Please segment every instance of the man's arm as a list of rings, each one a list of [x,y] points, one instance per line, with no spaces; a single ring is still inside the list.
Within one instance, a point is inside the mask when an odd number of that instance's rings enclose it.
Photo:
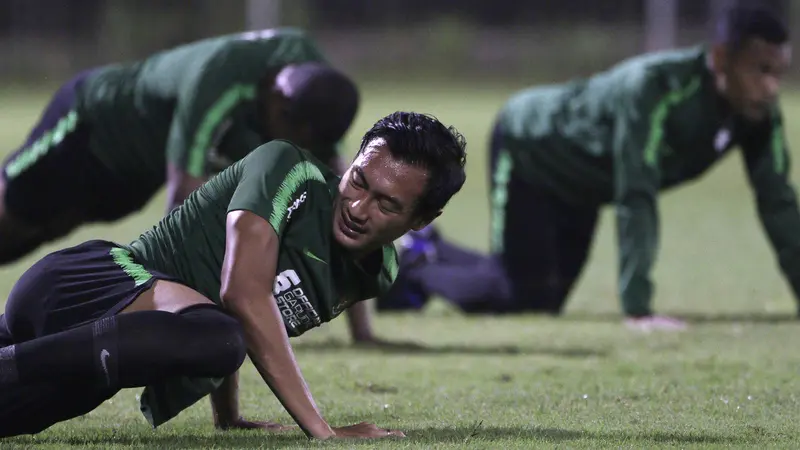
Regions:
[[[251,359],[264,380],[291,416],[308,436],[320,439],[336,437],[376,438],[394,436],[403,437],[402,432],[381,429],[372,424],[364,423],[334,429],[324,420],[313,399],[294,356],[282,318],[272,292],[277,262],[279,240],[274,230],[266,220],[248,211],[233,211],[228,214],[226,229],[226,249],[222,273],[221,297],[224,304],[242,323]]]
[[[239,413],[238,380],[239,376],[238,372],[224,379],[222,384],[215,391],[210,394],[214,424],[216,428],[223,430],[234,429],[262,429],[272,431],[283,431],[290,430],[294,427],[289,426],[285,426],[278,423],[267,421],[253,421],[244,419]]]
[[[271,294],[276,270],[279,240],[275,232],[266,220],[248,211],[234,211],[228,214],[226,236],[226,249],[222,273],[221,298],[225,306],[242,322],[250,356],[257,369],[276,396],[293,418],[308,436],[323,439],[334,436],[334,432],[321,415],[313,399],[296,361],[276,301]]]
[[[776,254],[780,267],[792,290],[796,299],[800,301],[800,214],[795,191],[789,181],[790,171],[790,157],[785,140],[781,115],[777,110],[770,125],[746,138],[742,144],[742,152],[749,180],[754,192],[757,209],[761,224]]]
[[[620,115],[617,119],[614,140],[614,198],[616,205],[617,232],[619,249],[619,292],[624,312],[627,317],[652,316],[651,301],[653,290],[650,274],[658,250],[659,225],[657,199],[660,182],[658,163],[665,115],[657,117],[654,113],[659,102],[659,94],[643,80],[641,87],[628,95],[627,104],[620,105]]]
[[[362,301],[354,304],[346,310],[351,337],[355,343],[369,343],[378,342],[377,338],[373,334],[370,317],[370,312],[366,301]]]
[[[210,396],[212,407],[213,418],[215,427],[222,429],[226,429],[231,427],[241,418],[239,410],[238,393],[238,371],[230,376],[225,378],[223,382],[216,391],[212,392]]]
[[[182,168],[172,163],[167,163],[167,184],[166,188],[167,194],[167,202],[166,213],[168,213],[177,207],[181,205],[186,198],[206,181],[206,177],[199,177],[190,175]]]

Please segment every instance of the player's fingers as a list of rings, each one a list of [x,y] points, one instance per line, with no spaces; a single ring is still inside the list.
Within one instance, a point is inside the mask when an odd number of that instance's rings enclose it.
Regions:
[[[391,436],[399,437],[403,438],[406,437],[404,433],[402,431],[398,430],[387,430],[388,434]]]
[[[271,431],[286,431],[291,430],[296,427],[273,422],[268,421],[264,422],[258,422],[253,424],[253,427],[257,427]]]

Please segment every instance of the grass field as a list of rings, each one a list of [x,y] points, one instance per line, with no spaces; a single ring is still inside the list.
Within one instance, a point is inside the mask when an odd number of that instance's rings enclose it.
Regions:
[[[294,344],[315,398],[332,424],[342,425],[365,420],[406,431],[407,440],[311,443],[298,432],[273,435],[251,432],[218,433],[212,428],[208,401],[202,401],[156,431],[149,428],[138,410],[137,390],[124,391],[87,416],[58,425],[37,436],[1,441],[0,448],[165,448],[553,448],[650,448],[795,447],[800,437],[798,380],[800,325],[792,317],[795,305],[760,229],[738,155],[734,154],[695,186],[680,189],[661,198],[662,249],[655,273],[658,289],[655,305],[659,312],[680,315],[692,323],[685,333],[637,334],[622,327],[615,293],[617,265],[612,216],[605,210],[590,264],[562,319],[529,317],[469,319],[436,302],[422,315],[377,316],[375,325],[381,336],[425,343],[425,351],[386,353],[349,347],[345,319],[308,333]],[[364,86],[364,105],[349,138],[350,149],[356,149],[358,136],[378,117],[399,108],[430,112],[463,130],[469,142],[469,181],[439,222],[446,234],[473,248],[486,249],[488,227],[484,165],[486,136],[494,112],[518,84],[480,86],[371,84]],[[145,211],[117,225],[87,228],[15,265],[0,270],[0,296],[6,294],[19,274],[34,260],[50,250],[96,237],[126,242],[156,222],[164,205],[160,197]],[[46,101],[48,91],[0,91],[0,147],[7,151],[18,145]],[[248,361],[243,368],[241,399],[243,411],[248,417],[291,422]],[[800,143],[800,129],[792,126],[800,117],[800,96],[789,96],[784,100],[790,143]],[[800,181],[797,167],[793,179]]]

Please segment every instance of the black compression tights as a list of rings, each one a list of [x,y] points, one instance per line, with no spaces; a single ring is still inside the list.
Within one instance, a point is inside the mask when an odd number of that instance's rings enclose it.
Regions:
[[[89,412],[120,389],[143,386],[174,376],[209,377],[223,377],[234,373],[244,360],[246,349],[240,323],[216,307],[203,305],[190,308],[178,314],[155,311],[148,311],[123,314],[59,333],[34,339],[0,349],[0,437],[36,433],[54,424]]]

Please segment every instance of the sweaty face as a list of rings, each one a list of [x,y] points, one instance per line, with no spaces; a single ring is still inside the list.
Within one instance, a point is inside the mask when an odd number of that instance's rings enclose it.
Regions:
[[[364,149],[344,174],[339,185],[339,194],[334,209],[333,232],[335,238],[340,245],[353,252],[364,254],[398,238],[411,229],[419,229],[426,224],[415,213],[415,207],[419,198],[423,195],[429,175],[425,169],[403,163],[394,159],[382,139],[375,139]]]
[[[724,66],[722,88],[726,97],[738,113],[748,120],[761,121],[768,117],[772,105],[777,101],[781,78],[791,62],[790,49],[788,44],[781,45],[771,44],[761,39],[751,39],[743,48],[734,54],[727,54]]]

